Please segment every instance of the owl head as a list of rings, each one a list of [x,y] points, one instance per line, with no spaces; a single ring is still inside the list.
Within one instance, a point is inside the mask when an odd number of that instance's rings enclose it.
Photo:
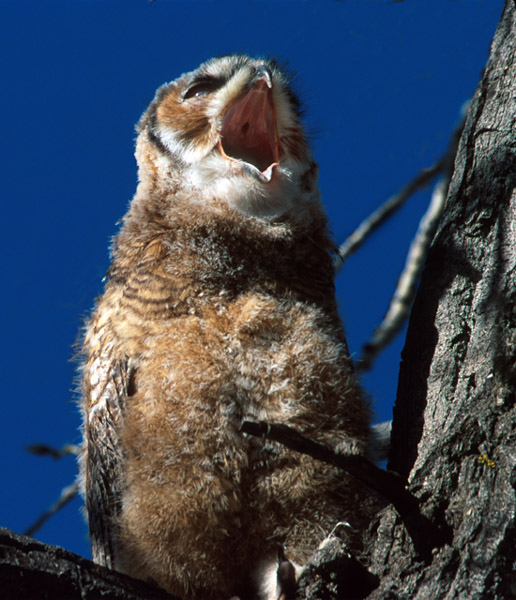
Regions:
[[[319,202],[316,180],[317,168],[312,158],[300,120],[300,105],[290,86],[289,78],[273,60],[251,58],[247,56],[233,55],[209,60],[196,69],[159,88],[154,99],[138,124],[137,158],[139,165],[141,184],[159,189],[161,193],[188,191],[193,199],[215,210],[227,207],[260,218],[275,218],[293,210],[301,214],[302,208]]]

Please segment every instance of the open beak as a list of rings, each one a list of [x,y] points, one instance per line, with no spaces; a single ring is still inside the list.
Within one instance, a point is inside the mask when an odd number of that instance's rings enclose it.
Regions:
[[[255,76],[249,88],[231,104],[224,115],[221,133],[221,138],[218,145],[223,156],[241,161],[245,170],[256,176],[262,181],[269,182],[272,177],[273,169],[278,165],[280,158],[276,120],[272,96],[272,87],[271,74],[268,68],[263,65],[257,67]]]

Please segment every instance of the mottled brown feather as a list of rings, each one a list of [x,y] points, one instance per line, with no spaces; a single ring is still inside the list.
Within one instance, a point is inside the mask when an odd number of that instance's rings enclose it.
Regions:
[[[291,561],[302,565],[339,520],[351,523],[349,543],[355,543],[370,517],[375,500],[355,482],[332,467],[284,449],[276,443],[241,435],[240,424],[248,418],[284,423],[317,440],[355,453],[368,451],[370,410],[357,384],[335,301],[332,260],[333,247],[319,199],[316,165],[309,151],[287,81],[274,63],[240,56],[212,60],[161,89],[140,122],[137,149],[140,184],[113,245],[113,258],[106,287],[87,326],[84,344],[84,385],[85,456],[83,461],[86,501],[95,560],[143,579],[150,578],[171,592],[188,599],[227,600],[230,596],[276,598],[275,574],[280,546]],[[223,156],[217,143],[225,108],[253,85],[259,75],[261,89],[271,95],[282,159],[269,180],[250,164]],[[215,91],[184,100],[184,93],[199,77],[214,76],[221,82]],[[270,73],[270,90],[263,85],[263,73]]]

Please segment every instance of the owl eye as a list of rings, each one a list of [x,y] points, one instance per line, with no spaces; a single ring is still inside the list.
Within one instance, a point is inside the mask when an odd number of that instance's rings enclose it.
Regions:
[[[219,82],[215,80],[206,80],[194,84],[189,88],[186,91],[183,96],[183,101],[192,98],[196,98],[208,94],[212,92],[219,87]]]

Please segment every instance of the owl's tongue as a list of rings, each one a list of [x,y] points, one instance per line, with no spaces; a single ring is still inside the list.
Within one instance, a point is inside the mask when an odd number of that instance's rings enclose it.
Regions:
[[[224,152],[227,156],[241,160],[253,165],[263,174],[280,161],[275,116],[269,79],[263,76],[246,92],[235,101],[227,111],[224,117],[221,135],[221,141]]]

